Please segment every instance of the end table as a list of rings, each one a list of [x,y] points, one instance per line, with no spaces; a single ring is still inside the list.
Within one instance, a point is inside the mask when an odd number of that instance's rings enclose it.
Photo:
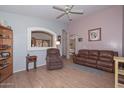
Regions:
[[[26,56],[26,70],[29,71],[28,66],[28,64],[33,62],[34,64],[34,69],[36,69],[37,56]]]

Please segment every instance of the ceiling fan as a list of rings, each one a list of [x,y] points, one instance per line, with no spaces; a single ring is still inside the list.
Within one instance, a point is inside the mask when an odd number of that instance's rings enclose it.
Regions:
[[[63,8],[65,9],[55,6],[53,6],[53,10],[54,9],[64,12],[55,18],[58,19],[59,19],[65,15],[67,15],[67,16],[70,22],[71,21],[73,20],[70,18],[71,13],[72,14],[83,14],[83,12],[79,12],[73,11],[72,10],[74,7],[74,5],[67,5]]]

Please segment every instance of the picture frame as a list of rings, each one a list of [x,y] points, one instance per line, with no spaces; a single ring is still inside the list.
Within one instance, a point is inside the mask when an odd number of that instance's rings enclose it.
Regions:
[[[83,41],[83,38],[78,38],[78,41],[81,42]]]
[[[101,39],[101,28],[94,28],[96,29],[92,29],[88,30],[88,41],[100,41]]]

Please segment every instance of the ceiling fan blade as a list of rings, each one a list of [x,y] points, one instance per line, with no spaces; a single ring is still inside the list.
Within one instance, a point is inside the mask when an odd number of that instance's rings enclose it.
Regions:
[[[54,6],[53,7],[54,9],[65,12],[65,10],[61,8]]]
[[[76,12],[70,11],[70,13],[75,14],[83,14],[83,12]]]
[[[58,19],[65,15],[67,13],[62,13],[62,14],[55,18]]]
[[[65,10],[66,8],[70,10],[74,7],[74,6],[75,5],[65,5]]]

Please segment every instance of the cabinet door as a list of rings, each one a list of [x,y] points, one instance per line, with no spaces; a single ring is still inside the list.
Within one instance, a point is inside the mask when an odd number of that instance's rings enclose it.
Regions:
[[[2,38],[2,29],[0,29],[0,44],[1,46],[3,41]]]
[[[8,77],[12,74],[12,64],[9,64],[11,65],[7,65],[9,66],[5,68],[1,70],[0,71],[0,82]]]
[[[0,81],[4,80],[7,76],[7,68],[9,67],[5,68],[1,70],[0,71],[1,76]]]

